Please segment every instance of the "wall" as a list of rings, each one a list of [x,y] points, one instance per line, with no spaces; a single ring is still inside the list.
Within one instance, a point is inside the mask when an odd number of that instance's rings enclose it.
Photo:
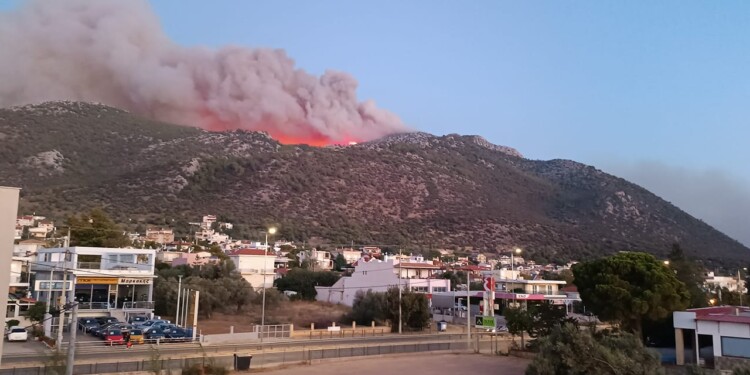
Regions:
[[[19,194],[20,190],[16,188],[0,187],[0,293],[6,294],[9,289],[9,285],[11,272],[10,269],[12,258],[14,243],[15,227],[18,210]],[[0,310],[4,315],[7,310],[7,296],[0,299]],[[5,340],[0,340],[0,353],[2,353],[3,341]],[[3,325],[5,324],[5,320],[3,320]],[[0,363],[2,359],[0,356]]]
[[[259,338],[258,332],[247,332],[243,333],[233,333],[221,334],[201,335],[201,343],[209,345],[215,345],[237,343],[246,343],[252,340],[258,340]]]

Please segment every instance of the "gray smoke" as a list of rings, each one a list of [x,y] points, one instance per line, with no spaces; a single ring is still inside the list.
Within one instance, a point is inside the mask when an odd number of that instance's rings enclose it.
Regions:
[[[702,220],[747,246],[750,246],[750,233],[747,229],[750,218],[750,183],[720,170],[698,170],[676,167],[657,162],[642,161],[637,163],[609,162],[604,163],[604,169],[614,174],[636,183],[649,190],[694,216]]]
[[[57,0],[53,1],[31,0],[17,9],[0,14],[0,107],[56,100],[73,100],[101,102],[160,120],[215,130],[241,129],[266,131],[282,141],[304,141],[313,144],[339,143],[367,140],[407,130],[397,116],[379,108],[371,101],[358,102],[356,95],[357,81],[346,73],[328,71],[319,78],[296,68],[293,60],[280,50],[227,47],[216,50],[177,45],[166,36],[148,4],[140,0]]]

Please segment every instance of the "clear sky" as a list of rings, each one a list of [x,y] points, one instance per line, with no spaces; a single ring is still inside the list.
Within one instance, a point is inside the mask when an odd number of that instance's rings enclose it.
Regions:
[[[436,1],[302,1],[150,0],[168,35],[181,44],[215,47],[234,45],[285,49],[301,68],[318,75],[328,69],[349,72],[360,81],[359,99],[374,99],[381,107],[391,110],[416,129],[436,134],[480,134],[494,143],[514,147],[531,159],[566,158],[589,164],[634,181],[738,239],[750,245],[750,108],[750,1]],[[7,5],[17,1],[0,0]]]
[[[352,73],[360,82],[359,94],[400,115],[405,122],[419,130],[437,134],[457,133],[482,135],[494,143],[511,146],[533,159],[565,158],[587,163],[634,181],[750,245],[750,233],[750,69],[750,2],[738,1],[464,1],[172,1],[151,0],[168,34],[184,45],[218,46],[229,44],[285,49],[302,69],[319,74],[330,68]]]

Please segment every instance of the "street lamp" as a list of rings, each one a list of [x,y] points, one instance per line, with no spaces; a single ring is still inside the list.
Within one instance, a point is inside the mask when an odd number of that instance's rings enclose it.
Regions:
[[[670,265],[670,261],[668,260],[664,260],[663,262],[665,266],[669,266]]]
[[[268,250],[268,235],[270,234],[272,235],[276,233],[277,229],[274,227],[269,227],[265,233],[264,261],[263,276],[263,280],[262,303],[262,316],[260,338],[262,343],[265,323],[265,310],[266,288],[267,260]]]

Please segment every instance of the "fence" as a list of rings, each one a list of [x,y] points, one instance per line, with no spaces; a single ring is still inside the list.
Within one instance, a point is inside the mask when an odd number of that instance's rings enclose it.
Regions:
[[[382,344],[355,346],[346,346],[312,349],[301,347],[284,348],[273,350],[249,351],[236,353],[252,355],[251,368],[274,366],[289,364],[309,364],[313,362],[338,358],[438,351],[467,351],[467,341],[458,341],[446,341],[396,344]],[[74,373],[82,375],[161,370],[179,370],[197,364],[206,363],[229,368],[233,366],[233,355],[222,354],[185,358],[162,358],[158,351],[153,351],[152,359],[80,364],[74,366]],[[0,375],[42,375],[51,373],[61,365],[56,367],[51,365],[34,367],[17,367],[0,369]]]

